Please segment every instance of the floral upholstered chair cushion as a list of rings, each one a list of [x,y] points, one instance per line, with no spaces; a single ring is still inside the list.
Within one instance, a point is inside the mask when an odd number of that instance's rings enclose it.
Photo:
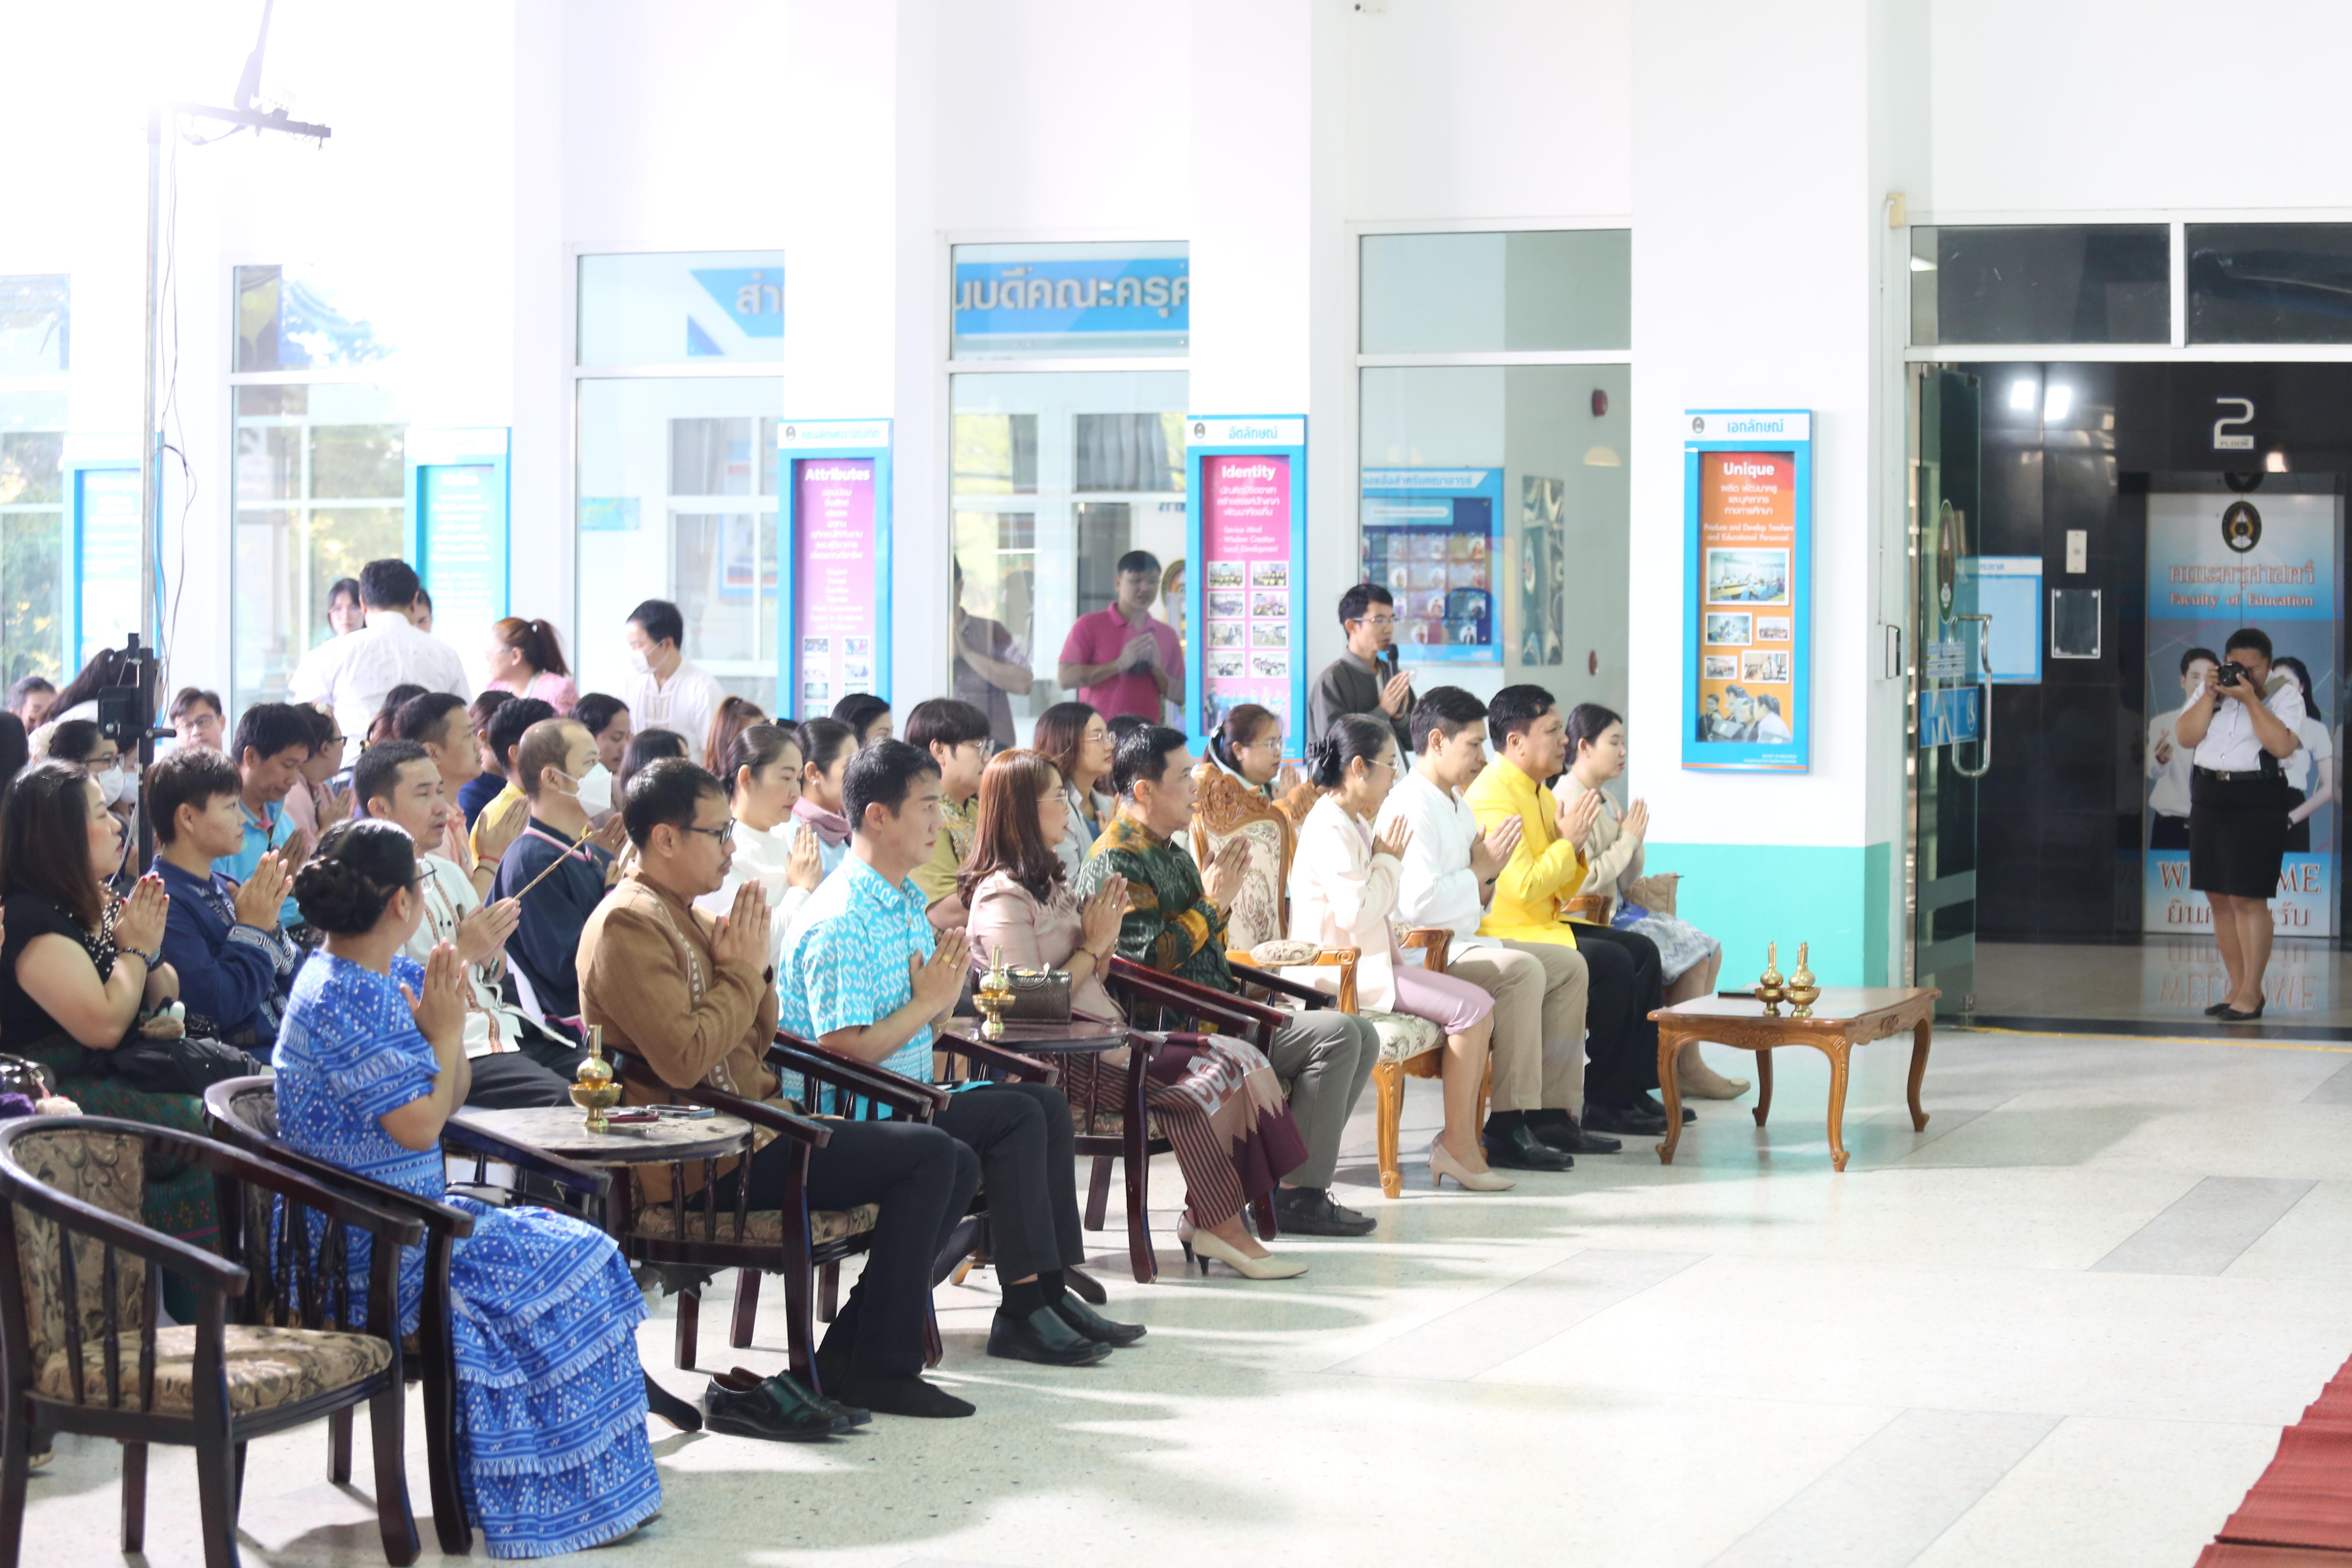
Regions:
[[[1416,1016],[1376,1010],[1363,1010],[1360,1016],[1374,1026],[1379,1040],[1381,1063],[1407,1061],[1440,1048],[1444,1039],[1436,1023]]]
[[[11,1148],[21,1173],[58,1193],[88,1204],[138,1226],[144,1195],[143,1142],[136,1136],[96,1127],[78,1118],[56,1118],[53,1124],[18,1134]],[[18,1205],[14,1215],[25,1305],[36,1365],[53,1352],[61,1354],[66,1342],[66,1292],[58,1226]],[[79,1235],[73,1238],[73,1269],[81,1321],[80,1334],[93,1356],[106,1331],[103,1288],[103,1247],[96,1238]],[[132,1336],[144,1321],[144,1267],[117,1256],[116,1328]]]
[[[244,1415],[308,1400],[374,1376],[390,1365],[391,1348],[384,1341],[362,1334],[233,1324],[224,1328],[224,1368],[231,1413]],[[196,1329],[169,1326],[156,1331],[155,1410],[169,1414],[192,1414]],[[36,1392],[62,1401],[73,1397],[68,1350],[60,1345],[38,1363],[35,1381]],[[103,1341],[92,1340],[84,1343],[80,1372],[85,1401],[100,1404],[107,1400]],[[137,1332],[118,1335],[121,1388],[126,1404],[136,1404],[140,1349]]]
[[[1248,846],[1247,875],[1228,912],[1227,944],[1232,949],[1245,949],[1282,936],[1284,928],[1282,904],[1285,828],[1282,824],[1269,817],[1241,823],[1231,834],[1208,834],[1210,854],[1213,858],[1232,838],[1239,837]]]

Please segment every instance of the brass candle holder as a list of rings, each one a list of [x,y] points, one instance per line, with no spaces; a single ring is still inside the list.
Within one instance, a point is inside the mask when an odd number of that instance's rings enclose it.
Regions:
[[[1801,1017],[1811,1016],[1812,1005],[1820,994],[1820,988],[1808,965],[1809,943],[1801,942],[1797,967],[1789,979],[1786,990],[1787,998],[1793,1004],[1793,1016]]]
[[[985,1018],[980,1031],[983,1038],[992,1041],[999,1039],[1004,1035],[1003,1015],[1010,1011],[1015,1002],[1010,976],[1000,952],[975,988],[973,1003]]]
[[[1784,980],[1777,966],[1777,942],[1768,944],[1768,967],[1759,980],[1754,994],[1767,1016],[1780,1016],[1779,1005],[1787,994]]]
[[[621,1087],[614,1081],[612,1067],[602,1058],[601,1026],[589,1026],[589,1054],[578,1068],[574,1085],[569,1090],[570,1099],[585,1111],[585,1131],[602,1135],[610,1130],[604,1112],[621,1099]]]

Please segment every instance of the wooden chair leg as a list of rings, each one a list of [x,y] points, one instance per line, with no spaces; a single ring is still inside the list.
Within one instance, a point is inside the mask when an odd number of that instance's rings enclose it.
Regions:
[[[813,1391],[823,1393],[814,1361],[815,1336],[812,1312],[813,1300],[812,1272],[804,1263],[787,1267],[783,1271],[789,1370],[793,1377]]]
[[[1270,1189],[1255,1199],[1250,1205],[1250,1212],[1255,1223],[1255,1235],[1262,1244],[1277,1238],[1278,1233],[1274,1191]]]
[[[329,1459],[331,1482],[337,1485],[349,1485],[352,1465],[353,1412],[350,1406],[332,1412],[329,1418]]]
[[[1488,1117],[1492,1083],[1492,1060],[1491,1054],[1482,1071],[1482,1079],[1477,1098],[1475,1116],[1473,1126],[1482,1130]]]
[[[404,1435],[405,1394],[403,1384],[395,1380],[369,1401],[371,1436],[380,1533],[387,1562],[394,1568],[405,1568],[418,1558],[420,1546],[407,1489]]]
[[[1154,1283],[1157,1276],[1157,1263],[1152,1243],[1148,1209],[1149,1155],[1144,1143],[1144,1129],[1131,1125],[1129,1134],[1129,1148],[1124,1159],[1126,1184],[1128,1236],[1131,1272],[1137,1283]]]
[[[1402,1062],[1383,1061],[1375,1064],[1372,1075],[1377,1095],[1376,1121],[1376,1155],[1383,1196],[1393,1200],[1401,1195],[1402,1184],[1399,1152],[1404,1078]]]
[[[454,1370],[447,1375],[435,1375],[430,1370],[422,1381],[427,1454],[428,1494],[435,1520],[436,1540],[444,1554],[461,1557],[469,1555],[472,1537],[457,1468],[463,1461],[457,1440]]]
[[[234,1517],[241,1518],[242,1490],[246,1477],[248,1444],[239,1441],[235,1445],[233,1504],[234,1508]]]
[[[121,1502],[121,1551],[126,1555],[143,1552],[147,1468],[149,1444],[127,1441],[122,1444],[122,1468]]]
[[[739,1350],[751,1344],[761,1282],[761,1272],[747,1266],[739,1271],[739,1279],[730,1330],[730,1344]]]
[[[1094,1158],[1084,1219],[1085,1228],[1091,1230],[1102,1230],[1106,1226],[1113,1160],[1110,1156],[1098,1155]]]
[[[818,1272],[816,1312],[817,1320],[829,1323],[836,1317],[838,1307],[839,1269],[837,1262],[827,1262]]]
[[[33,1436],[21,1408],[0,1413],[0,1568],[18,1568]]]
[[[194,1443],[200,1520],[204,1539],[206,1568],[237,1568],[239,1559],[236,1542],[234,1453],[225,1423],[201,1433]]]
[[[695,1367],[698,1350],[698,1323],[699,1289],[681,1290],[677,1300],[674,1352],[674,1364],[682,1371]]]

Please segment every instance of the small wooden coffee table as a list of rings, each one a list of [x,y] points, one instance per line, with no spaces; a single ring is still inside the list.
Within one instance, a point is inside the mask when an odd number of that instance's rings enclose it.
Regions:
[[[1784,1001],[1778,1017],[1765,1016],[1762,1005],[1748,997],[1707,996],[1651,1013],[1659,1028],[1658,1068],[1666,1121],[1665,1141],[1656,1147],[1663,1163],[1671,1163],[1681,1131],[1680,1095],[1674,1070],[1675,1054],[1686,1041],[1706,1040],[1755,1052],[1758,1063],[1758,1099],[1752,1111],[1758,1127],[1765,1124],[1772,1098],[1772,1049],[1786,1046],[1808,1046],[1822,1051],[1830,1059],[1831,1076],[1827,1111],[1828,1138],[1835,1171],[1843,1172],[1849,1158],[1841,1135],[1852,1047],[1911,1029],[1914,1043],[1908,1079],[1908,1106],[1916,1131],[1924,1129],[1929,1119],[1921,1107],[1920,1090],[1928,1055],[1936,988],[1824,987],[1806,1017],[1797,1017]]]

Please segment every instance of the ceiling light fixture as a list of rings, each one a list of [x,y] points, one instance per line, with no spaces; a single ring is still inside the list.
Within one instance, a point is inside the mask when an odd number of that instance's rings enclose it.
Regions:
[[[2013,411],[2029,412],[2033,408],[2036,401],[2037,388],[2036,383],[2029,379],[2021,379],[2013,383],[2010,390],[2009,405]]]
[[[2065,419],[2071,410],[2072,399],[2072,388],[2063,384],[2053,384],[2048,387],[2044,399],[2043,415],[2045,421],[2061,421]]]

